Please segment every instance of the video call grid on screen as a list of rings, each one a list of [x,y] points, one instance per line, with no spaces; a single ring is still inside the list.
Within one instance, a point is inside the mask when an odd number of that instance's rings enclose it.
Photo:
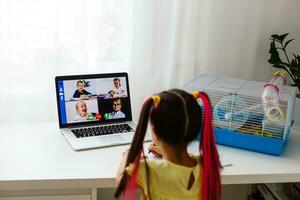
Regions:
[[[126,77],[112,77],[107,78],[92,78],[82,79],[64,80],[60,80],[57,82],[59,99],[60,113],[61,125],[89,122],[114,121],[115,120],[126,119],[131,113],[130,102],[128,94]]]

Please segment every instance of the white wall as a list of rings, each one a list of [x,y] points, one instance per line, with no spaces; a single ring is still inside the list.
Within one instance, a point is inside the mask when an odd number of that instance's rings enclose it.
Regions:
[[[272,66],[266,61],[270,58],[268,52],[270,43],[269,39],[271,34],[290,32],[289,38],[297,38],[289,46],[288,50],[300,54],[300,0],[228,0],[224,1],[212,0],[209,1],[205,0],[200,3],[202,13],[199,13],[197,51],[197,74],[204,73],[211,73],[255,80],[266,81],[270,79]]]

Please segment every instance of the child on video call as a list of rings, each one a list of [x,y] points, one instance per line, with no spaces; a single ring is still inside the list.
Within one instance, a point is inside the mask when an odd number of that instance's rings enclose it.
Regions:
[[[73,98],[88,99],[91,97],[91,93],[85,90],[84,87],[84,82],[82,80],[78,80],[80,81],[77,81],[77,90],[74,92],[73,97]]]
[[[122,105],[121,99],[117,98],[119,99],[115,99],[113,102],[113,112],[109,113],[109,115],[108,119],[112,119],[125,118],[125,114],[121,111]]]
[[[85,101],[83,100],[81,100],[77,102],[75,106],[76,108],[77,115],[75,116],[74,121],[83,121],[87,120],[89,115],[87,105]]]
[[[113,92],[114,94],[113,98],[122,97],[126,96],[125,91],[121,86],[120,79],[118,78],[114,78],[113,81],[114,86],[113,87],[109,92]]]
[[[118,184],[115,194],[116,199],[122,195],[123,199],[135,199],[137,185],[141,189],[142,193],[143,199],[165,199],[187,199],[220,200],[221,185],[220,176],[221,165],[216,147],[215,142],[212,124],[212,114],[210,101],[205,93],[201,92],[197,92],[192,95],[182,90],[174,89],[159,93],[155,96],[149,98],[144,102],[135,134],[129,151],[123,153],[123,157],[117,174],[116,181]],[[149,149],[157,154],[161,155],[162,159],[149,159],[143,153],[143,143],[147,128],[149,118],[153,142]],[[200,136],[201,133],[199,148],[200,155],[190,155],[187,150],[188,144]],[[204,119],[202,119],[202,110],[197,101],[198,97],[202,100],[204,107]]]

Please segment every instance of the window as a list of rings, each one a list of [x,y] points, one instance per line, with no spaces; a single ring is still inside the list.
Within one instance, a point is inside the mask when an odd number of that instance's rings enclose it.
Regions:
[[[97,73],[111,71],[127,71],[130,45],[131,10],[131,1],[109,0],[0,0],[0,95],[0,103],[6,105],[3,112],[0,116],[0,120],[45,120],[54,119],[56,115],[56,105],[54,83],[55,75],[86,73]],[[44,116],[40,116],[42,112]]]

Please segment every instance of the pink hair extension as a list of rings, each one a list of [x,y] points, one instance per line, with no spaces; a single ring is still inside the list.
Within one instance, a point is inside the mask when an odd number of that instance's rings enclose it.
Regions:
[[[213,126],[212,119],[212,110],[210,102],[205,93],[199,91],[199,96],[203,103],[204,107],[204,111],[203,130],[201,139],[202,159],[203,166],[202,167],[202,173],[201,196],[201,200],[219,200],[221,195],[221,186],[220,173],[221,165],[218,153],[215,142]]]
[[[137,185],[136,183],[138,171],[139,168],[140,160],[142,153],[142,149],[138,154],[135,160],[134,164],[134,168],[130,177],[129,183],[128,183],[124,192],[123,193],[123,198],[121,199],[128,200],[135,200],[136,194]]]

